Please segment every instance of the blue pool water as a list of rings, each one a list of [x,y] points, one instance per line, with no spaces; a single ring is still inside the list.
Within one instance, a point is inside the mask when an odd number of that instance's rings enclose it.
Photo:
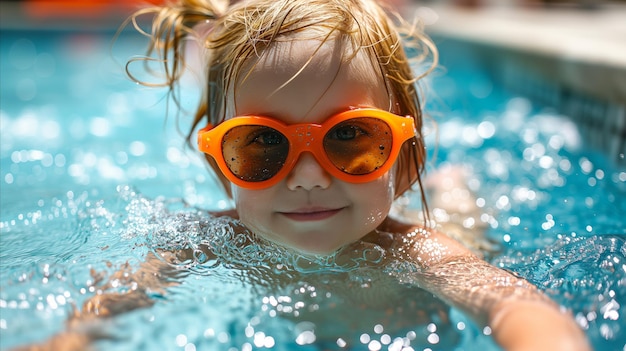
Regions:
[[[164,90],[139,87],[125,78],[122,66],[131,55],[141,54],[143,42],[131,34],[120,37],[109,52],[113,32],[80,33],[2,30],[0,46],[1,121],[0,184],[0,349],[40,341],[60,331],[72,310],[105,286],[91,271],[107,277],[120,270],[133,271],[153,249],[212,245],[220,260],[208,260],[200,254],[178,260],[183,275],[171,278],[178,284],[164,292],[154,291],[154,306],[119,315],[97,326],[106,337],[96,345],[107,350],[289,350],[298,345],[302,350],[340,349],[344,341],[359,349],[384,350],[497,349],[489,337],[455,309],[448,314],[440,301],[411,287],[402,288],[407,297],[393,301],[393,322],[368,307],[384,299],[360,299],[358,290],[377,283],[376,274],[367,264],[378,259],[375,248],[359,262],[308,261],[267,246],[249,246],[227,229],[228,224],[205,213],[230,206],[205,167],[201,157],[186,147],[177,127],[185,131],[190,119],[169,110]],[[476,192],[489,237],[502,248],[491,259],[494,264],[521,274],[571,311],[598,350],[625,350],[626,338],[626,170],[586,145],[578,126],[554,109],[513,94],[494,83],[466,46],[442,45],[442,59],[449,73],[433,73],[427,109],[437,123],[438,144],[435,148],[435,128],[429,124],[430,171],[444,164],[461,164],[473,170],[469,186]],[[107,288],[109,292],[129,290],[128,280],[114,279]],[[342,340],[322,338],[323,325],[331,325]],[[311,321],[324,318],[323,310],[336,309],[329,320],[320,319],[316,331]],[[194,96],[183,96],[185,105],[193,108]]]

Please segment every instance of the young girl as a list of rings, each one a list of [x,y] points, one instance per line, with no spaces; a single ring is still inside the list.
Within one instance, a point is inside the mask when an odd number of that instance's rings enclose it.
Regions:
[[[420,50],[435,49],[422,35],[385,11],[375,0],[247,0],[228,4],[214,0],[183,0],[138,13],[154,12],[151,50],[158,53],[167,74],[167,85],[175,92],[185,70],[200,71],[205,81],[201,100],[189,138],[195,140],[236,206],[233,210],[219,214],[238,219],[242,230],[252,232],[244,246],[258,239],[306,257],[334,256],[335,260],[348,260],[376,252],[380,259],[368,261],[382,265],[400,261],[413,269],[405,274],[373,269],[371,279],[392,280],[420,287],[468,314],[480,325],[489,327],[496,342],[507,350],[589,350],[588,343],[573,319],[526,281],[492,266],[438,229],[391,217],[392,202],[415,185],[424,195],[420,178],[425,162],[425,147],[422,135],[422,116],[414,77],[403,45]],[[51,339],[50,343],[68,348],[71,341],[81,345],[89,339],[75,330],[88,321],[152,303],[144,291],[165,286],[166,263],[173,255],[162,251],[161,258],[152,257],[130,277],[144,286],[121,295],[99,295],[90,300],[69,324],[72,337]],[[380,291],[365,291],[346,284],[343,299],[360,301],[370,307],[407,305],[411,299],[423,299],[421,295],[400,294],[383,288],[394,284],[376,284]],[[333,340],[333,326],[327,324],[340,309],[330,309],[310,318],[318,324],[317,340]],[[210,246],[205,248],[207,256],[212,254]]]

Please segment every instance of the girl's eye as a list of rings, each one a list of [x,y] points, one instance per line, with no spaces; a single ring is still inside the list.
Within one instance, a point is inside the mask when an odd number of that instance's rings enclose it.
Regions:
[[[348,140],[352,140],[360,136],[368,134],[356,125],[344,125],[334,129],[332,132],[331,138],[334,139],[347,141]]]
[[[284,136],[280,133],[275,131],[266,131],[262,133],[261,133],[254,138],[254,142],[257,143],[264,145],[270,146],[274,145],[278,145],[284,142],[285,140]]]

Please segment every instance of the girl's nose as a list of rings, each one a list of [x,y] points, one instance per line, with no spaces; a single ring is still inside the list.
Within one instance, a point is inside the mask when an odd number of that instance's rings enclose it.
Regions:
[[[319,164],[312,154],[308,152],[304,152],[299,157],[294,167],[288,175],[286,179],[287,187],[291,190],[296,190],[297,188],[301,188],[305,190],[311,190],[317,187],[323,189],[325,189],[329,187],[332,181],[331,175],[327,173],[323,167]]]

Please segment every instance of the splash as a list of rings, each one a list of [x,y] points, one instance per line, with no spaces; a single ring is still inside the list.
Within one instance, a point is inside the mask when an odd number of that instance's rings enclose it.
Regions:
[[[197,272],[209,272],[214,266],[223,265],[239,268],[264,266],[280,270],[291,270],[302,273],[327,272],[346,272],[367,266],[372,266],[381,262],[385,255],[384,249],[376,245],[360,241],[347,246],[330,255],[306,255],[281,246],[259,237],[249,230],[238,220],[228,217],[217,217],[206,211],[188,206],[179,199],[167,199],[163,198],[149,199],[130,187],[118,187],[119,197],[128,203],[125,207],[126,217],[123,221],[125,228],[119,233],[124,239],[145,238],[147,245],[153,249],[162,249],[172,251],[186,250],[192,254],[174,264],[185,266]]]
[[[626,344],[626,337],[623,329],[626,312],[626,238],[620,235],[596,235],[588,237],[570,235],[560,237],[555,243],[547,247],[526,253],[510,253],[496,259],[493,263],[500,267],[514,271],[538,286],[559,303],[570,308],[574,314],[579,325],[588,330],[588,334],[595,338],[598,349],[617,349]]]

